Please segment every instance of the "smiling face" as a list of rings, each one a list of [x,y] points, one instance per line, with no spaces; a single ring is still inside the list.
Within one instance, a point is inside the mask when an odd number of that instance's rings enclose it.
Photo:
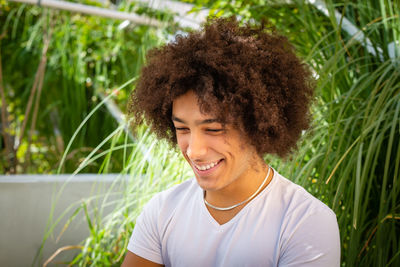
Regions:
[[[234,191],[248,180],[257,172],[254,168],[261,160],[253,146],[246,143],[243,135],[229,124],[224,125],[212,116],[200,112],[197,96],[190,90],[189,92],[177,98],[173,101],[172,114],[172,118],[176,131],[177,143],[183,155],[194,171],[197,181],[201,188],[207,191],[216,191],[228,189],[228,191]]]

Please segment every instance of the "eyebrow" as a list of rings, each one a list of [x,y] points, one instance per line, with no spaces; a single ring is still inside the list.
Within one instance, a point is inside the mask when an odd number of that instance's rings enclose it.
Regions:
[[[217,119],[205,119],[207,120],[195,121],[196,126],[197,125],[213,123],[221,123],[221,121]],[[173,115],[172,115],[171,119],[174,121],[186,124],[187,123],[183,120]]]

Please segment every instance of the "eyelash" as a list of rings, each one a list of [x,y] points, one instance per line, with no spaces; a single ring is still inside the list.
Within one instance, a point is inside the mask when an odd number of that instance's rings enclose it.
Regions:
[[[223,129],[206,129],[206,131],[211,132],[215,132],[213,133],[219,132],[223,131],[221,130]],[[188,128],[184,128],[176,127],[178,128],[174,128],[178,131],[183,131],[188,130]]]

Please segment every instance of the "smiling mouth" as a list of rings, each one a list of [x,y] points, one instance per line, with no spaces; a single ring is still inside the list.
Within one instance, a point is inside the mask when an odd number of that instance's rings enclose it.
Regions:
[[[193,166],[199,171],[205,171],[213,168],[217,166],[223,159],[219,159],[221,160],[218,160],[214,162],[212,162],[208,164],[199,165],[194,163],[195,162],[192,162]]]

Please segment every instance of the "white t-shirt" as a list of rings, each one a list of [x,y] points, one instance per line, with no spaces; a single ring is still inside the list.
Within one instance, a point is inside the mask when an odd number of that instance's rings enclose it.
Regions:
[[[203,192],[194,179],[186,181],[154,196],[146,205],[137,220],[132,236],[128,245],[129,250],[139,256],[156,263],[177,267],[236,266],[307,266],[336,267],[340,265],[340,242],[338,226],[336,217],[332,210],[301,187],[283,177],[275,171],[273,178],[267,187],[253,199],[233,218],[228,222],[221,225],[215,221],[208,211],[203,201]]]

